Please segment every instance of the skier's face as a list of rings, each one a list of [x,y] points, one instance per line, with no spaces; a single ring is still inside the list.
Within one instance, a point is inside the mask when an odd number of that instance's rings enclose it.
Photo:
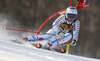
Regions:
[[[68,18],[68,22],[74,22],[72,21],[76,19],[74,18]]]
[[[76,14],[69,14],[71,13],[67,14],[68,20],[68,22],[73,22],[73,19],[74,21],[77,16]]]

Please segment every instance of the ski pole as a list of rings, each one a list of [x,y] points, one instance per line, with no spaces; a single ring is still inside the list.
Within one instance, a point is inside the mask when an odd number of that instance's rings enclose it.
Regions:
[[[15,29],[9,28],[4,28],[2,29],[8,30],[19,31],[32,33],[37,33],[37,32],[24,30]],[[44,33],[40,32],[39,34],[43,34],[56,36],[61,36],[59,35],[52,34]]]
[[[44,33],[40,32],[39,34],[43,34],[50,35],[57,36],[61,36],[59,35],[54,34]]]
[[[69,53],[69,52],[70,40],[67,42],[66,52]]]
[[[34,33],[38,33],[33,31],[22,30],[16,29],[8,28],[4,28],[2,29],[9,30],[18,31],[27,32]]]

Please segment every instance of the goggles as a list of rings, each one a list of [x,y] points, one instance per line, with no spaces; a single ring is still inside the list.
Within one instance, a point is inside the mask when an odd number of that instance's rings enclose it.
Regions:
[[[67,17],[70,18],[76,18],[77,16],[77,14],[67,14]]]

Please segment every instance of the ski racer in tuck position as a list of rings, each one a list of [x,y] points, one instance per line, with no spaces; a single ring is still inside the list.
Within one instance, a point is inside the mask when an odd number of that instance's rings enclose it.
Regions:
[[[39,41],[48,40],[48,43],[45,44],[45,48],[50,49],[51,46],[56,46],[60,44],[63,44],[67,42],[72,39],[71,43],[70,44],[71,46],[75,46],[78,39],[80,25],[80,21],[78,20],[77,19],[77,9],[73,7],[68,7],[65,12],[65,14],[60,15],[53,23],[52,28],[48,31],[46,32],[48,33],[43,35],[31,36],[30,36],[23,38],[24,40],[30,42],[34,42]],[[59,35],[61,36],[47,35],[48,34],[52,34]]]

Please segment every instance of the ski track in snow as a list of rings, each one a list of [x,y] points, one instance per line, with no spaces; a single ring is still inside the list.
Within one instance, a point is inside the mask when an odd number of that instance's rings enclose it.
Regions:
[[[72,55],[59,53],[46,50],[36,48],[29,46],[22,45],[10,42],[6,41],[0,41],[0,61],[100,61],[100,60],[89,58],[81,57]]]

